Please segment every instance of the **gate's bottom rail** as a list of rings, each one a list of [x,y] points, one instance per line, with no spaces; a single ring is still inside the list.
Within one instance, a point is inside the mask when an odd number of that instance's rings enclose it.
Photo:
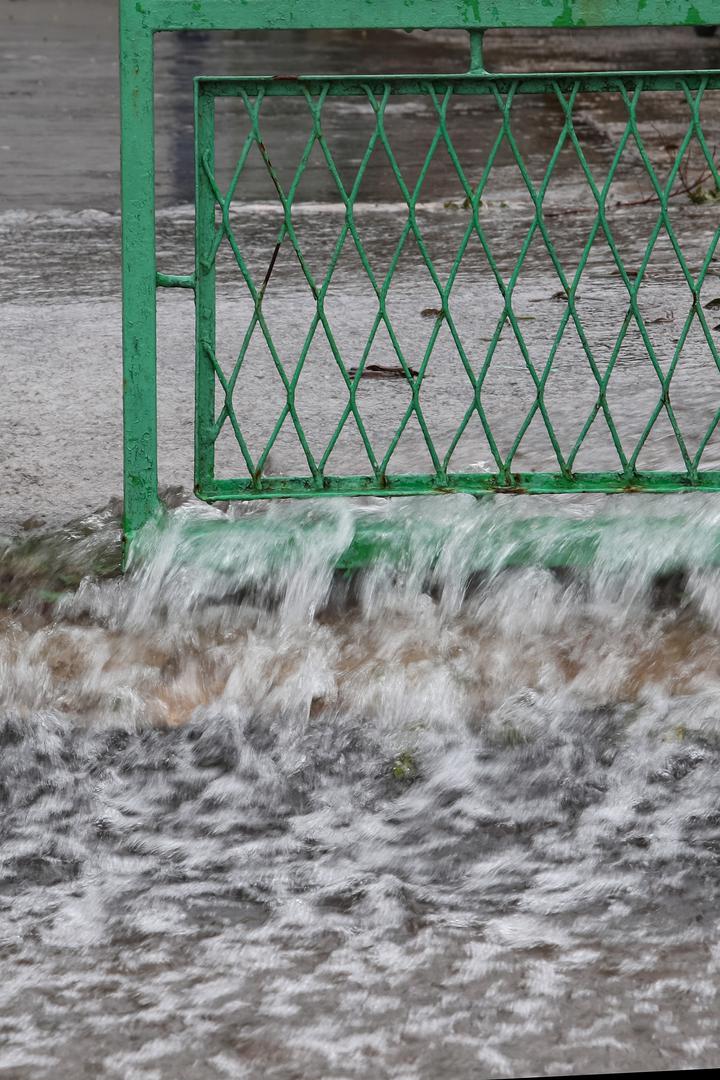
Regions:
[[[243,586],[268,585],[313,560],[346,576],[374,568],[416,573],[421,567],[431,580],[434,575],[469,582],[473,576],[531,567],[560,570],[628,571],[629,566],[651,578],[720,566],[720,533],[713,517],[701,503],[690,506],[682,496],[665,503],[634,505],[633,513],[623,513],[617,505],[580,511],[577,506],[551,511],[546,505],[534,515],[514,500],[473,506],[462,500],[435,514],[424,505],[407,514],[401,507],[364,506],[334,510],[310,507],[287,513],[279,505],[238,514],[212,513],[162,513],[137,534],[129,550],[133,565],[143,566],[160,557],[168,566],[197,568],[225,578],[237,575],[238,553],[242,552],[248,577]],[[627,563],[629,552],[643,551],[643,562]]]
[[[623,473],[597,472],[584,472],[566,476],[540,472],[513,473],[501,478],[498,474],[466,473],[449,474],[443,482],[436,477],[408,474],[386,478],[381,483],[372,477],[325,477],[321,488],[313,478],[272,477],[257,483],[237,479],[215,480],[195,490],[207,502],[283,498],[303,499],[323,496],[400,496],[442,494],[514,494],[518,495],[588,493],[669,493],[696,490],[720,492],[720,470],[696,471],[694,478],[684,472],[637,472],[629,476]]]

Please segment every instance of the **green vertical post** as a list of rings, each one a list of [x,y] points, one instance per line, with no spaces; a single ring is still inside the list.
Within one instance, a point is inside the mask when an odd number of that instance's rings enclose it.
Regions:
[[[485,73],[484,54],[484,29],[469,30],[470,58],[470,63],[468,73],[475,75],[481,75]]]
[[[196,315],[196,370],[195,482],[196,490],[208,484],[214,476],[215,442],[212,431],[215,419],[215,376],[209,350],[215,351],[216,331],[215,302],[216,276],[214,252],[216,200],[206,170],[214,174],[214,146],[215,96],[203,92],[200,82],[195,80],[195,155],[196,189],[195,253]]]
[[[158,510],[157,449],[156,324],[156,280],[154,167],[153,30],[144,23],[140,5],[133,0],[120,0],[121,176],[122,228],[124,460],[124,532],[128,540]]]

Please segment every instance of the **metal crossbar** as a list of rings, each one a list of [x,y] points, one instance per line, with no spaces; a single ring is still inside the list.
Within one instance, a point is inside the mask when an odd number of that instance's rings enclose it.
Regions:
[[[125,531],[130,537],[158,508],[155,344],[157,287],[194,288],[196,299],[196,492],[206,500],[347,494],[399,495],[441,491],[496,491],[531,492],[720,489],[720,471],[703,467],[703,456],[720,422],[720,402],[698,442],[691,449],[671,397],[672,380],[690,331],[700,330],[715,369],[720,371],[720,357],[700,297],[716,249],[720,228],[709,234],[702,262],[693,273],[668,210],[686,153],[694,145],[717,192],[720,176],[699,115],[704,96],[720,87],[718,71],[495,76],[483,70],[482,33],[488,27],[710,24],[716,11],[712,0],[544,0],[498,0],[488,7],[480,0],[378,0],[359,9],[353,0],[316,3],[300,0],[121,0],[122,151],[125,414]],[[196,264],[194,274],[158,273],[155,256],[152,35],[172,29],[406,28],[409,20],[413,27],[465,28],[471,35],[471,67],[467,76],[304,78],[197,78],[196,83]],[[298,356],[289,364],[263,310],[267,281],[256,280],[230,217],[251,150],[259,152],[273,185],[282,220],[276,246],[290,246],[315,309]],[[407,242],[415,244],[436,291],[438,317],[415,370],[403,349],[388,304],[388,292]],[[296,194],[312,152],[318,150],[343,210],[342,224],[324,276],[314,276],[295,225]],[[374,152],[384,153],[407,213],[387,272],[375,271],[357,214],[359,188]],[[378,305],[357,369],[351,372],[325,303],[345,243],[353,246]],[[632,148],[651,186],[656,219],[637,270],[627,269],[608,211],[609,191],[627,147]],[[659,237],[669,242],[690,299],[670,361],[655,348],[638,296]],[[467,224],[448,273],[435,265],[417,213],[427,173],[440,153],[466,198]],[[509,153],[532,206],[532,218],[507,274],[490,241],[480,206],[500,152]],[[514,304],[516,287],[533,243],[542,243],[566,302],[547,355],[535,356]],[[571,272],[546,222],[546,198],[560,155],[573,150],[592,203],[591,229]],[[578,289],[597,237],[607,243],[625,300],[608,361],[599,362],[578,303]],[[454,315],[453,290],[470,243],[479,244],[503,306],[483,355],[469,347]],[[381,452],[373,442],[359,392],[378,331],[388,336],[410,396],[398,411],[389,445]],[[337,422],[320,448],[312,445],[296,405],[316,333],[324,334],[347,395]],[[638,332],[658,383],[643,432],[629,443],[622,437],[608,394],[626,336]],[[510,330],[534,389],[531,405],[518,415],[513,437],[502,451],[484,399],[503,331]],[[548,383],[567,330],[579,340],[577,362],[588,366],[596,390],[578,435],[566,446],[546,402]],[[237,395],[249,347],[260,336],[283,389],[283,401],[262,448],[253,449],[239,417]],[[440,446],[426,418],[425,381],[441,327],[450,335],[465,388],[464,412],[447,445]],[[623,102],[624,125],[603,180],[597,179],[576,123],[576,98],[585,92],[613,94]],[[296,99],[307,111],[311,128],[291,183],[283,185],[263,141],[264,108],[276,98]],[[420,96],[429,104],[434,123],[430,146],[415,183],[406,181],[385,122],[390,103],[405,95]],[[685,99],[689,123],[674,153],[670,172],[662,175],[646,144],[637,113],[643,94],[671,90]],[[323,128],[324,110],[337,97],[360,100],[372,111],[373,125],[352,184],[345,184]],[[470,178],[446,118],[454,100],[480,95],[494,104],[501,123],[478,177]],[[539,94],[552,96],[562,120],[544,176],[534,180],[513,123],[518,101]],[[215,345],[217,262],[227,250],[252,309],[230,368],[224,367]],[[221,186],[215,164],[215,102],[225,96],[241,102],[249,125],[229,186]],[[640,469],[640,456],[659,418],[668,421],[683,464],[677,472]],[[618,462],[614,470],[579,470],[578,457],[596,420],[606,423]],[[540,422],[546,432],[556,464],[550,471],[515,471],[515,459],[532,424]],[[479,421],[492,458],[487,472],[455,471],[453,456],[470,423]],[[366,460],[354,476],[336,474],[330,459],[349,422],[357,427]],[[269,455],[289,425],[302,451],[305,475],[273,476]],[[432,468],[422,475],[396,468],[396,451],[410,423],[418,427]],[[245,471],[222,479],[215,474],[216,448],[229,431],[235,441]]]

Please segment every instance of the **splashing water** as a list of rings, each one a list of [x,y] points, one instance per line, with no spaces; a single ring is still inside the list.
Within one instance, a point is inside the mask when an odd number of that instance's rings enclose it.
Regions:
[[[486,1077],[712,1064],[718,1053],[718,856],[720,852],[720,505],[714,497],[443,500],[222,510],[182,505],[139,537],[127,576],[117,576],[118,520],[113,507],[53,537],[37,532],[5,542],[0,569],[5,600],[0,619],[0,911],[2,1062],[17,1075],[140,1077]]]

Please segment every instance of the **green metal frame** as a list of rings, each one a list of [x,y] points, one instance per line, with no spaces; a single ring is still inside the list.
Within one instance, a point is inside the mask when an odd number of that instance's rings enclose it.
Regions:
[[[156,300],[158,287],[184,287],[195,290],[197,307],[197,492],[204,499],[373,493],[390,495],[443,491],[677,490],[692,487],[720,490],[720,472],[699,472],[699,459],[705,444],[692,459],[677,434],[686,472],[638,474],[634,468],[640,446],[629,456],[619,447],[619,472],[584,474],[580,480],[572,471],[572,458],[558,454],[558,474],[512,474],[512,455],[497,459],[496,475],[450,474],[443,460],[434,460],[435,476],[390,476],[383,462],[375,462],[370,477],[331,478],[309,460],[309,477],[265,481],[256,462],[249,462],[248,480],[213,480],[212,455],[217,419],[211,415],[215,379],[220,373],[212,355],[212,322],[214,315],[214,276],[212,248],[225,237],[233,244],[226,211],[233,191],[221,195],[212,175],[212,104],[219,93],[241,96],[252,111],[265,94],[302,94],[319,122],[319,102],[333,93],[371,95],[378,113],[378,134],[381,138],[383,101],[397,93],[425,93],[435,102],[439,117],[437,137],[450,145],[443,119],[443,103],[454,93],[492,94],[506,114],[515,93],[556,93],[567,117],[562,137],[573,141],[572,98],[578,89],[612,89],[625,95],[629,118],[626,138],[637,138],[633,101],[643,89],[676,89],[686,94],[693,119],[686,135],[704,143],[697,112],[704,90],[720,85],[718,72],[653,73],[523,77],[493,76],[482,71],[482,31],[499,27],[564,27],[646,25],[710,25],[720,18],[717,0],[503,0],[253,0],[121,0],[121,117],[122,157],[125,534],[130,537],[159,510],[157,474]],[[197,130],[198,257],[194,274],[157,273],[155,240],[153,95],[153,41],[155,33],[188,29],[229,30],[338,28],[395,29],[461,28],[470,32],[471,64],[467,77],[269,80],[232,78],[196,80]],[[700,276],[693,280],[678,248],[678,257],[690,289],[697,296],[718,238],[717,233]],[[607,231],[603,199],[588,170],[586,176],[598,206],[595,228]],[[659,369],[660,393],[656,415],[664,408],[673,423],[667,392],[672,371],[665,377]],[[638,320],[635,284],[617,261],[630,299],[630,317]],[[670,226],[666,216],[669,189],[655,180],[661,223]],[[569,297],[565,319],[577,322],[573,304],[577,278],[563,283]],[[482,188],[467,191],[473,207],[472,225],[483,240],[477,209]],[[468,371],[474,387],[471,409],[483,418],[478,380]],[[294,247],[289,210],[292,196],[278,192],[284,207],[288,234]],[[507,297],[505,315],[520,344],[522,337]],[[534,193],[537,229],[542,233],[542,190]],[[218,234],[214,216],[218,204],[226,216]],[[543,414],[542,383],[539,379],[535,410]],[[416,416],[420,379],[411,382]],[[604,408],[602,380],[598,378],[598,412]],[[225,400],[224,419],[232,418],[231,393]],[[703,151],[720,188],[713,160],[705,145]],[[414,193],[406,191],[411,229]],[[351,411],[354,389],[345,372]],[[704,326],[718,368],[720,359]],[[653,180],[652,165],[645,154],[643,160]],[[528,181],[521,157],[518,165]]]

